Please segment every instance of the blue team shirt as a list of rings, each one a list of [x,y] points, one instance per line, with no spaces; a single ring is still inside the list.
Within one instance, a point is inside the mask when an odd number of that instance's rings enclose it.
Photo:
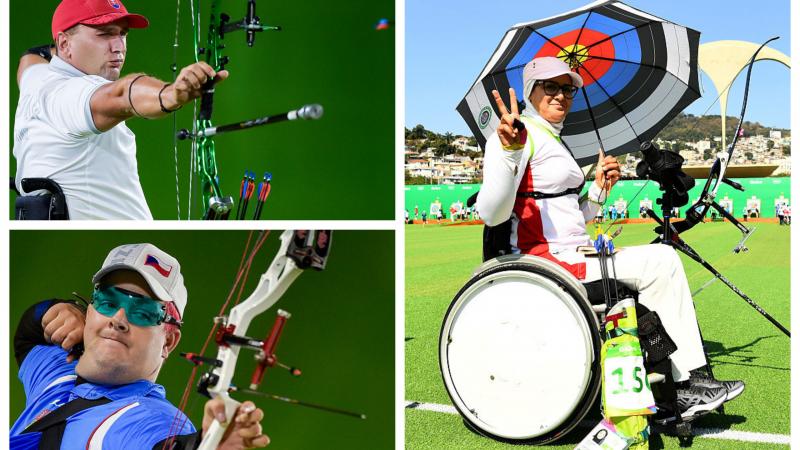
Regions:
[[[60,347],[39,345],[33,348],[24,359],[19,371],[19,378],[24,386],[26,397],[26,407],[11,429],[10,449],[38,449],[40,433],[19,434],[33,422],[73,399],[79,397],[90,400],[106,397],[112,401],[76,413],[69,417],[62,441],[61,449],[88,448],[91,438],[93,447],[107,449],[148,449],[172,435],[192,434],[196,431],[189,419],[166,399],[164,386],[145,380],[141,380],[125,385],[104,385],[87,382],[75,385],[77,362],[66,363],[67,352]]]

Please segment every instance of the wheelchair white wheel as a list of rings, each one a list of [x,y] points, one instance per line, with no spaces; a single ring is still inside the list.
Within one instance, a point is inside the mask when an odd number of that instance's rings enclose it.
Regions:
[[[600,340],[597,322],[582,286],[560,266],[540,258],[516,255],[497,259],[485,264],[454,298],[444,318],[439,345],[440,369],[448,395],[470,428],[493,439],[514,443],[543,444],[557,440],[577,425],[594,403],[600,388],[599,358]]]

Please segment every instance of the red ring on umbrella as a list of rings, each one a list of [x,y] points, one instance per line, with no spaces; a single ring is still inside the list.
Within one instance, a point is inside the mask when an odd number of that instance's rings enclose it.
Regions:
[[[611,39],[607,39],[608,35],[587,28],[582,30],[573,30],[555,37],[550,38],[537,53],[534,57],[560,57],[564,55],[563,49],[573,49],[580,33],[580,39],[577,43],[578,48],[586,48],[584,56],[580,57],[581,63],[576,72],[580,74],[584,82],[584,86],[590,85],[607,73],[614,63],[613,61],[594,59],[590,57],[595,56],[612,59],[615,57],[615,50]]]

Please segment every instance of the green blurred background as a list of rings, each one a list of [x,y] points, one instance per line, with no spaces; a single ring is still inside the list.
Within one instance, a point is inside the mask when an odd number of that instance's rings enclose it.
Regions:
[[[262,391],[364,413],[369,418],[361,420],[242,394],[233,394],[238,400],[251,399],[265,411],[264,430],[272,439],[271,449],[343,448],[394,448],[394,308],[394,234],[390,231],[335,231],[327,269],[321,272],[310,270],[302,274],[273,308],[256,318],[251,324],[247,335],[263,339],[271,328],[277,307],[292,313],[279,343],[277,354],[281,362],[299,367],[304,373],[297,379],[280,369],[269,369],[261,387]],[[12,231],[10,243],[10,294],[10,338],[14,333],[20,316],[32,303],[49,298],[70,298],[72,290],[87,296],[92,291],[91,277],[99,268],[110,248],[125,243],[150,242],[176,257],[181,263],[189,296],[181,342],[162,369],[158,381],[166,387],[169,400],[177,405],[191,372],[192,365],[179,357],[177,352],[198,352],[233,282],[249,231]],[[253,264],[244,296],[250,293],[274,256],[279,244],[279,231],[273,231]],[[16,376],[17,368],[11,342],[10,417],[12,424],[24,407],[24,391]],[[242,350],[233,383],[248,385],[254,364],[249,351]],[[195,424],[200,424],[205,398],[193,392],[186,412]],[[213,344],[209,355],[217,354]]]
[[[394,1],[388,0],[365,2],[333,2],[322,0],[310,0],[302,2],[258,2],[257,12],[264,24],[281,26],[283,31],[258,33],[254,47],[247,48],[243,31],[226,34],[224,54],[230,55],[230,78],[218,86],[215,97],[213,123],[221,125],[289,111],[309,103],[320,103],[326,111],[321,120],[281,123],[216,137],[218,171],[223,192],[238,201],[238,192],[244,170],[254,171],[260,179],[265,171],[273,172],[272,190],[261,219],[394,219],[394,183],[395,39],[394,28],[378,31],[374,27],[381,18],[394,19]],[[167,118],[159,120],[130,119],[127,124],[137,136],[139,174],[146,198],[155,219],[177,219],[176,181],[172,134],[173,121]],[[145,72],[164,80],[172,80],[173,43],[176,29],[176,1],[125,1],[128,11],[145,15],[151,21],[148,29],[132,30],[128,38],[128,52],[123,74]],[[19,91],[15,81],[18,59],[27,48],[50,43],[52,13],[59,2],[50,0],[43,2],[10,2],[10,116],[13,122]],[[194,62],[194,45],[189,1],[180,2],[178,64],[180,68]],[[182,140],[177,148],[182,219],[186,217],[189,185],[190,142]],[[235,21],[245,16],[246,0],[222,1],[222,9]],[[192,108],[187,106],[177,113],[177,128],[192,128]],[[210,1],[201,2],[201,36],[205,39]],[[192,197],[192,218],[200,218],[203,212],[196,191]],[[12,135],[9,140],[10,177],[16,173]],[[13,218],[13,192],[10,207]]]

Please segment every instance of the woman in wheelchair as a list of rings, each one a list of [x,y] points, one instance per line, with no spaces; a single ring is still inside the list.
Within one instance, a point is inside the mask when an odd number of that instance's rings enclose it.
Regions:
[[[509,250],[513,253],[534,255],[555,262],[585,284],[602,278],[599,258],[588,257],[577,251],[578,246],[590,245],[590,238],[586,231],[586,223],[594,218],[620,176],[620,169],[615,157],[600,152],[594,182],[582,199],[579,194],[584,182],[584,175],[570,151],[561,140],[559,135],[574,98],[583,81],[579,74],[571,71],[567,64],[554,57],[535,58],[524,67],[523,78],[525,109],[519,113],[515,92],[510,88],[510,111],[496,90],[493,94],[502,117],[500,124],[486,144],[483,183],[475,207],[488,227],[503,225],[510,228]],[[690,291],[681,261],[672,247],[656,244],[619,249],[612,257],[617,281],[638,292],[640,303],[657,312],[666,330],[679,349],[670,357],[673,378],[677,383],[678,405],[684,417],[712,410],[742,393],[745,384],[740,381],[719,381],[697,370],[707,364]]]

